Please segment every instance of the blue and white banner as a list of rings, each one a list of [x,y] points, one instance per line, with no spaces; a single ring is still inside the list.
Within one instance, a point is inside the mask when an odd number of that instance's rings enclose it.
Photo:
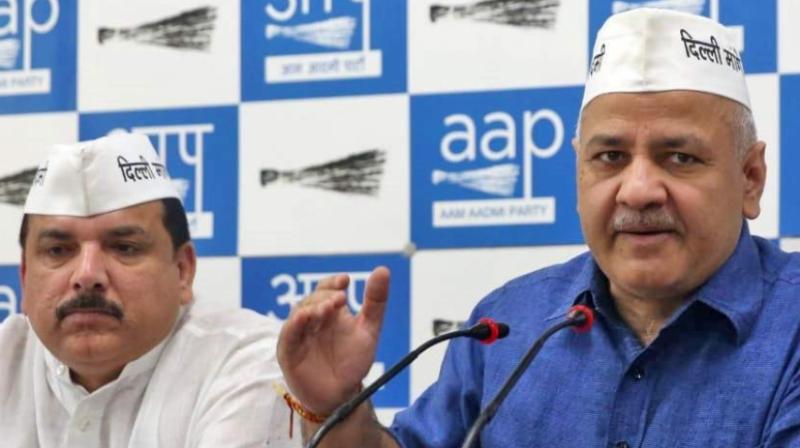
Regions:
[[[60,0],[4,0],[0,6],[0,113],[40,112],[74,109],[76,100],[76,56],[77,50],[76,27],[76,12],[77,2],[66,2],[62,4]]]
[[[4,265],[0,267],[0,323],[11,315],[16,314],[20,312],[20,304],[21,294],[19,280],[19,266],[8,266]]]
[[[578,243],[582,240],[575,207],[574,155],[571,144],[582,93],[582,88],[556,88],[552,89],[492,92],[471,94],[413,96],[411,102],[412,132],[411,156],[412,176],[412,239],[419,248],[469,247],[526,244],[557,244]]]
[[[796,237],[800,236],[800,203],[795,196],[796,192],[800,192],[800,179],[795,168],[800,166],[800,152],[792,146],[796,142],[800,142],[800,96],[800,74],[795,75],[784,75],[780,76],[781,141],[787,144],[781,155],[780,191],[784,193],[780,195],[780,235]]]
[[[191,234],[200,255],[232,255],[237,253],[238,216],[237,212],[238,182],[238,110],[234,107],[203,108],[87,114],[79,116],[80,140],[94,139],[118,130],[141,133],[148,136],[156,149],[182,196],[189,220]]]
[[[340,0],[262,0],[242,3],[242,96],[245,101],[262,99],[295,98],[376,93],[388,93],[404,91],[406,87],[406,1]]]
[[[365,273],[381,262],[395,271],[391,307],[375,373],[408,350],[410,330],[412,343],[461,321],[478,298],[514,275],[564,260],[584,248],[576,207],[575,155],[571,146],[595,33],[609,15],[642,6],[676,9],[718,19],[734,33],[741,48],[758,136],[766,143],[767,178],[759,217],[751,222],[752,233],[787,244],[800,239],[799,153],[793,146],[800,138],[800,0],[185,0],[0,0],[0,171],[0,247],[0,265],[14,266],[21,258],[16,238],[31,177],[51,145],[95,138],[121,128],[146,133],[164,159],[184,199],[200,259],[196,287],[198,306],[210,311],[246,306],[284,318],[292,302],[311,290],[318,275],[345,270],[357,280],[350,307],[357,310]],[[411,394],[421,391],[436,376],[440,357],[433,356],[413,366]],[[381,413],[408,402],[408,380],[403,377],[381,394]],[[1,309],[19,307],[18,287],[14,296],[0,292]],[[17,279],[16,267],[7,268],[8,279]]]
[[[347,304],[351,311],[358,312],[362,306],[364,289],[367,278],[374,267],[384,265],[391,270],[391,280],[388,303],[375,362],[365,383],[370,383],[409,351],[409,260],[400,254],[384,254],[384,255],[305,257],[242,258],[242,288],[243,306],[282,320],[288,316],[290,309],[304,297],[312,292],[320,279],[339,273],[347,273],[351,278],[347,293]],[[377,393],[373,401],[377,407],[403,407],[408,405],[409,393],[409,380],[408,371],[404,371]]]

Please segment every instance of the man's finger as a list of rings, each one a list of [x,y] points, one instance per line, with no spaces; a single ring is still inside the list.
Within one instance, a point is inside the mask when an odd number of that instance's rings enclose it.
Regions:
[[[316,306],[322,303],[332,300],[338,301],[342,297],[346,297],[346,292],[339,290],[325,289],[327,290],[317,290],[304,298],[293,308],[297,309],[306,308],[312,306]]]
[[[316,285],[315,291],[329,290],[341,290],[345,289],[348,285],[350,280],[348,274],[336,274],[336,275],[325,277],[317,282],[317,287]]]
[[[328,300],[318,303],[313,306],[308,308],[311,318],[311,322],[308,324],[307,329],[311,334],[316,333],[328,323],[334,319],[334,315],[337,311],[345,306],[346,300],[345,293],[338,291],[334,294],[332,294]]]
[[[310,321],[310,315],[307,311],[296,309],[282,325],[278,345],[278,359],[281,365],[285,368],[293,367],[293,361],[301,359],[305,356],[305,350],[303,350],[303,343],[305,339],[306,332],[306,328]]]
[[[299,362],[305,357],[309,350],[313,350],[312,345],[319,342],[319,331],[336,318],[335,314],[340,310],[346,307],[346,296],[342,291],[332,295],[329,300],[304,307],[296,307],[281,327],[278,345],[278,360],[284,367],[289,368]]]
[[[374,334],[379,334],[388,298],[390,277],[390,271],[385,266],[380,266],[373,270],[367,281],[364,296],[363,305],[361,309],[361,314],[365,322],[371,329]]]
[[[346,293],[342,291],[326,291],[315,293],[305,299],[293,309],[283,326],[281,333],[281,338],[287,346],[295,347],[299,344],[305,342],[304,338],[310,333],[313,333],[312,328],[320,326],[319,320],[329,319],[334,310],[341,308],[346,304]]]

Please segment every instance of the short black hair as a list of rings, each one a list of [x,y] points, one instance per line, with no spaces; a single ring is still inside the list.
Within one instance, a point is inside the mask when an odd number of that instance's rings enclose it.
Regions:
[[[170,237],[172,242],[173,250],[177,251],[182,245],[191,240],[186,212],[180,200],[176,198],[163,198],[161,201],[163,208],[162,222]],[[29,213],[23,216],[19,234],[19,243],[24,252],[29,224]]]
[[[187,216],[186,212],[180,200],[176,198],[165,198],[161,200],[163,205],[163,209],[162,221],[171,238],[173,249],[176,250],[191,240]]]

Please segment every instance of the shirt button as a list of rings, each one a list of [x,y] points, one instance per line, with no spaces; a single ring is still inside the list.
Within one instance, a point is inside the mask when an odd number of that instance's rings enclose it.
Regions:
[[[67,369],[65,365],[61,364],[56,368],[56,372],[58,376],[60,376],[64,375]]]
[[[641,380],[644,376],[644,371],[641,367],[637,366],[635,366],[631,368],[630,374],[632,378],[636,381],[637,381]],[[620,442],[623,443],[625,442]]]
[[[615,444],[615,448],[630,448],[630,445],[625,441],[619,441]]]
[[[81,432],[85,431],[90,427],[91,423],[91,422],[90,418],[86,417],[84,417],[77,422],[77,427]]]

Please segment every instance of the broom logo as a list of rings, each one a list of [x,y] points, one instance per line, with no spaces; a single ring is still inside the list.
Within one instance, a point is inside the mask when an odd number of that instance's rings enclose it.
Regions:
[[[274,43],[273,48],[279,48],[287,40],[309,45],[314,51],[297,54],[271,54],[265,57],[265,83],[269,84],[374,77],[379,77],[382,73],[382,51],[371,48],[370,6],[372,0],[338,0],[360,5],[361,12],[360,17],[349,15],[334,15],[333,5],[335,0],[327,0],[324,4],[325,18],[309,22],[305,18],[311,11],[307,0],[298,11],[298,0],[289,0],[285,9],[278,9],[269,2],[264,9],[268,20],[264,30],[265,39]],[[361,37],[355,35],[360,22]]]
[[[323,47],[332,48],[342,50],[348,49],[351,45],[352,38],[356,25],[356,21],[353,17],[343,17],[333,18],[317,22],[293,26],[284,26],[269,24],[266,28],[266,38],[270,40],[278,37],[282,37]]]
[[[15,67],[20,47],[18,39],[10,38],[0,40],[0,69],[10,69]]]
[[[459,19],[526,28],[552,28],[555,24],[560,0],[481,0],[473,3],[449,6],[445,5],[431,5],[429,15],[431,23],[435,23],[443,19]]]
[[[6,5],[0,8],[0,17],[5,17],[0,28],[0,96],[23,94],[36,94],[49,93],[51,89],[51,70],[32,67],[33,39],[35,34],[43,35],[52,31],[58,22],[60,9],[58,0],[39,1],[38,3],[47,3],[48,13],[46,19],[40,22],[34,17],[33,10],[37,0],[30,0],[23,3],[22,21],[17,17],[19,9],[18,0],[4,1]]]
[[[143,24],[129,28],[112,28],[104,27],[99,29],[97,37],[100,44],[129,41],[133,42],[166,47],[182,50],[190,50],[205,51],[209,49],[217,15],[214,7],[203,7],[183,12],[157,21]]]
[[[438,336],[445,333],[462,329],[466,325],[466,321],[449,320],[437,318],[433,320],[432,327],[433,335]]]
[[[445,182],[461,186],[465,188],[489,194],[507,197],[513,196],[515,187],[519,174],[519,168],[515,163],[497,165],[487,168],[468,170],[460,172],[447,172],[440,170],[434,170],[432,173],[432,182],[435,185]]]
[[[0,177],[0,203],[18,206],[24,206],[29,189],[40,172],[38,168],[34,167],[21,170],[12,174]]]
[[[262,169],[260,173],[260,184],[264,186],[279,182],[332,191],[341,193],[371,196],[377,196],[379,193],[383,169],[386,159],[386,152],[378,149],[373,149],[348,156],[321,164],[290,171],[282,171],[270,168]]]
[[[193,182],[185,178],[171,177],[172,182],[186,206],[188,192],[193,186],[193,207],[187,207],[187,217],[192,238],[214,238],[214,213],[204,209],[204,149],[205,135],[213,133],[215,128],[210,122],[200,124],[187,124],[156,126],[147,126],[131,127],[130,132],[143,134],[150,137],[162,165],[167,169],[167,154],[170,149],[177,151],[180,162],[189,167],[193,167]],[[172,147],[167,144],[177,141],[177,147]],[[119,131],[115,130],[110,133]]]

